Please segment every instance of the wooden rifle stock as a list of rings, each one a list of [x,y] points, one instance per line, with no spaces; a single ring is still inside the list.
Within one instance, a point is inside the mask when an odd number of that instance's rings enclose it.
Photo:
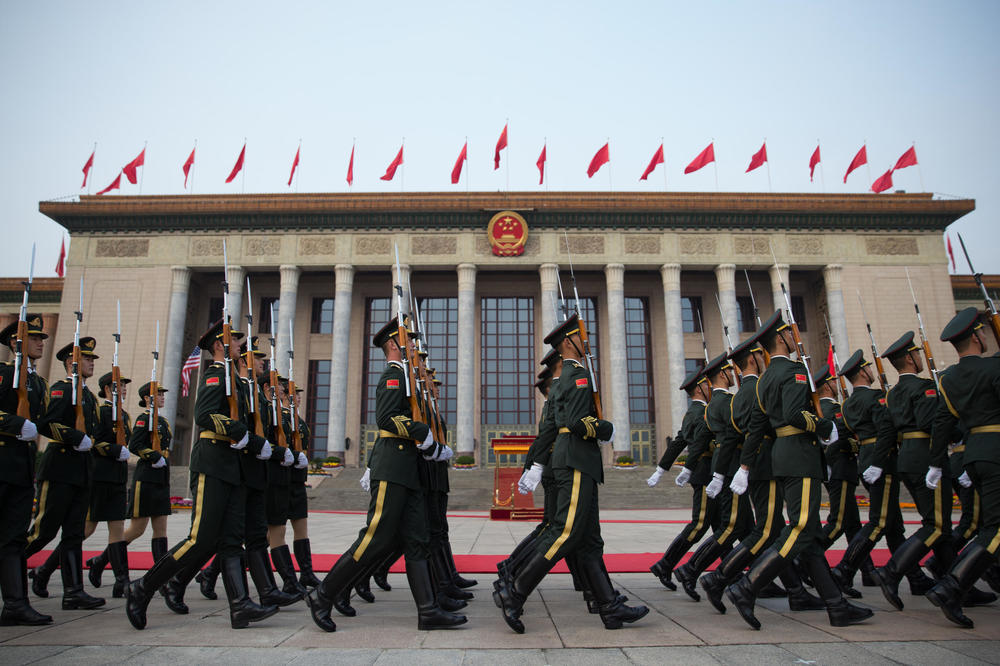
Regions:
[[[994,337],[999,347],[1000,345],[1000,314],[991,311],[990,316],[990,322]]]
[[[418,355],[413,350],[411,345],[408,331],[404,322],[400,319],[398,327],[398,343],[406,363],[407,380],[409,389],[409,403],[411,411],[411,418],[416,421],[425,422],[422,409],[417,394],[417,385],[415,369],[415,359]]]
[[[595,414],[598,419],[603,419],[603,410],[601,396],[594,376],[595,372],[591,364],[591,358],[592,360],[589,338],[585,323],[582,317],[578,317],[579,329],[579,335],[584,347],[584,360],[590,376],[589,378],[592,386],[592,390]]]
[[[16,344],[21,355],[21,360],[18,369],[18,377],[13,378],[17,385],[17,415],[25,419],[30,419],[30,406],[27,394],[27,382],[28,374],[27,370],[28,362],[28,357],[24,350],[24,344],[27,339],[27,320],[21,319],[18,323],[16,338]]]
[[[158,382],[154,381],[150,383],[150,394],[148,398],[151,402],[150,420],[151,430],[150,434],[152,449],[157,452],[162,453],[162,448],[159,428],[158,397],[159,393]]]
[[[253,405],[252,418],[253,433],[263,437],[265,432],[261,416],[261,402],[259,398],[258,387],[255,365],[255,356],[252,347],[252,340],[248,340],[248,350],[246,354],[246,358],[248,377],[250,381],[250,385],[249,389],[252,395]]]
[[[280,409],[280,401],[275,400],[275,394],[277,389],[278,379],[277,371],[272,366],[269,377],[272,395],[272,402],[276,412],[274,416],[274,423],[276,442],[278,446],[287,448],[287,440],[283,425],[283,421]]]
[[[116,444],[123,447],[127,447],[127,442],[125,432],[123,410],[123,404],[121,394],[121,374],[119,366],[113,366],[112,371],[112,384],[115,388],[114,392],[115,410],[115,420],[113,426],[115,433]]]

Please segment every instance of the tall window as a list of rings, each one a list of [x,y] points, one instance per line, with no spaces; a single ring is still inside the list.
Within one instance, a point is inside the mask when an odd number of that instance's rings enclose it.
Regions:
[[[316,334],[331,334],[333,331],[334,307],[334,298],[313,298],[312,303],[311,328],[311,333]]]
[[[258,333],[263,334],[271,334],[271,309],[273,305],[275,324],[279,316],[279,298],[273,297],[262,297],[260,300],[260,308],[256,317],[258,324]]]
[[[700,333],[702,330],[701,323],[703,320],[702,305],[702,301],[701,297],[688,297],[682,296],[681,300],[682,308],[682,320],[684,333]]]
[[[330,447],[328,440],[331,360],[310,360],[308,376],[308,398],[305,417],[311,433],[310,450],[307,455],[312,459],[325,456]]]
[[[754,313],[753,301],[751,297],[747,296],[737,296],[737,301],[739,321],[739,333],[756,332],[756,320]]]
[[[800,332],[807,332],[807,323],[805,315],[805,308],[803,296],[791,296],[791,303],[793,315]]]
[[[648,298],[628,297],[625,300],[625,326],[630,420],[635,423],[648,424],[655,423],[655,405],[653,393],[653,382],[650,359],[650,335]]]
[[[457,392],[457,333],[458,325],[457,316],[458,306],[456,297],[422,298],[418,300],[421,322],[425,333],[424,342],[428,355],[428,364],[436,370],[436,376],[441,382],[441,399],[438,405],[448,424],[453,426],[456,422]]]
[[[376,424],[375,405],[375,393],[379,379],[385,367],[385,358],[382,350],[371,345],[371,340],[375,333],[391,319],[391,298],[380,297],[366,299],[365,318],[365,347],[368,351],[363,378],[363,387],[361,407],[361,424]]]
[[[535,421],[534,396],[535,367],[534,358],[533,297],[484,297],[481,301],[481,421],[485,424],[529,424]]]

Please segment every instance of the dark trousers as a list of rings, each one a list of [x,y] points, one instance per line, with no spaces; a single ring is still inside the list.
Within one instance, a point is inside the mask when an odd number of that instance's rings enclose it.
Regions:
[[[906,487],[914,501],[921,518],[921,527],[910,537],[918,537],[928,548],[936,548],[940,545],[945,545],[951,541],[952,529],[952,492],[950,476],[943,476],[934,490],[927,488],[924,474],[906,473],[899,473],[902,482]]]
[[[549,527],[538,539],[537,552],[553,563],[572,554],[581,559],[600,558],[603,554],[604,543],[600,531],[597,483],[592,476],[571,468],[555,468],[554,473],[558,491],[555,514]]]
[[[429,556],[429,539],[424,494],[422,490],[408,488],[402,485],[382,480],[372,482],[370,503],[365,527],[360,530],[358,537],[348,550],[354,560],[364,568],[382,562],[398,542],[402,542],[404,554],[407,560],[426,560]]]
[[[724,488],[715,499],[716,506],[718,511],[718,524],[712,536],[720,546],[726,547],[747,536],[753,528],[753,518],[750,499],[746,493],[738,495],[730,490],[728,485],[731,480],[728,476],[724,482]]]
[[[27,545],[24,552],[27,558],[38,552],[54,539],[57,533],[62,530],[60,543],[70,549],[81,547],[84,537],[84,524],[88,508],[89,493],[86,487],[51,481],[43,481],[38,488],[38,508],[34,524],[27,538]]]
[[[448,496],[446,492],[432,490],[427,493],[427,509],[429,540],[429,547],[434,550],[443,546],[448,540],[447,506],[448,502]]]
[[[774,479],[765,481],[750,481],[749,486],[749,492],[753,506],[755,520],[753,529],[744,540],[749,544],[752,555],[758,555],[776,540],[785,526],[785,521],[782,514],[783,506],[783,489]]]
[[[713,523],[717,523],[718,519],[716,513],[716,503],[714,499],[708,497],[704,486],[692,486],[693,493],[692,504],[692,520],[684,526],[679,535],[693,545],[701,540]]]
[[[30,522],[34,493],[32,486],[24,486],[5,483],[0,483],[0,544],[0,559],[10,555],[19,555],[24,552],[27,542],[27,533]]]
[[[184,567],[198,567],[217,552],[221,557],[240,557],[242,553],[242,543],[245,537],[245,518],[246,502],[244,486],[227,483],[218,478],[202,474],[191,474],[191,490],[194,501],[192,508],[191,525],[188,537],[169,551],[168,555]]]
[[[824,529],[828,542],[828,547],[845,534],[849,540],[861,529],[860,512],[855,495],[856,485],[846,480],[831,480],[825,484],[828,492],[830,509]]]
[[[904,540],[904,532],[901,511],[899,505],[899,492],[900,484],[896,474],[883,474],[875,483],[868,486],[870,501],[868,521],[862,528],[861,532],[870,540],[875,543],[884,536],[891,551],[895,550]]]
[[[983,461],[978,461],[966,465],[966,470],[980,496],[981,504],[981,516],[979,532],[976,539],[995,559],[1000,551],[1000,464]]]
[[[267,491],[263,489],[256,489],[244,487],[244,528],[243,541],[247,550],[253,550],[266,549],[268,545],[267,536],[266,502],[267,496]]]
[[[975,536],[978,530],[981,507],[981,498],[973,485],[967,488],[959,483],[957,478],[952,478],[952,486],[958,496],[962,506],[959,522],[953,527],[953,538],[959,539],[963,543]]]
[[[784,558],[789,559],[804,554],[808,556],[823,555],[825,550],[826,536],[820,522],[821,480],[808,477],[785,477],[780,480],[782,484],[786,510],[790,521],[784,528],[775,543],[779,553]]]

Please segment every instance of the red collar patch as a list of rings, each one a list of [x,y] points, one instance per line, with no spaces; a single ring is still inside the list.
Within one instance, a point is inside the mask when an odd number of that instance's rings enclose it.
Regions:
[[[587,378],[580,378],[576,380],[576,385],[578,388],[582,387],[586,387],[590,384]]]
[[[386,382],[386,387],[389,389],[399,389],[399,379],[388,379]]]
[[[936,397],[937,393],[936,389],[929,389],[925,391],[925,396],[928,397]]]
[[[804,384],[807,383],[807,376],[804,374],[797,374],[796,373],[795,378],[796,383],[800,383]]]
[[[54,397],[62,397],[63,395],[63,391],[61,390],[55,390],[51,391],[51,396]]]
[[[205,384],[208,386],[213,385],[217,385],[221,382],[220,381],[218,377],[209,377],[211,378],[207,378]]]

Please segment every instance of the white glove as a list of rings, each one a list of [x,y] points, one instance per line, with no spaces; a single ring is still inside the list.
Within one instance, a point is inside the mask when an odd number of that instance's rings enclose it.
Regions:
[[[231,444],[231,448],[239,450],[244,448],[247,446],[249,439],[249,433],[246,433],[239,442],[234,442]]]
[[[425,438],[424,442],[417,447],[421,450],[426,450],[431,447],[434,443],[434,436],[433,432],[429,429],[427,436]]]
[[[299,452],[297,456],[297,462],[295,466],[296,469],[303,469],[308,467],[308,460],[304,452]]]
[[[962,475],[959,476],[958,479],[959,484],[963,487],[968,488],[972,486],[972,481],[967,472],[963,471]]]
[[[835,423],[832,423],[832,429],[829,437],[825,439],[819,436],[819,440],[822,446],[826,447],[838,441],[839,437],[838,431]]]
[[[161,468],[166,467],[167,463],[167,459],[161,456],[156,462],[151,465],[151,468],[157,469]]]
[[[723,487],[724,475],[718,473],[714,473],[713,478],[706,488],[706,493],[709,498],[714,498],[722,491]]]
[[[612,432],[608,440],[598,440],[599,445],[606,445],[610,444],[614,441],[615,435],[615,428],[612,422]]]
[[[519,492],[524,495],[532,493],[537,487],[541,480],[543,468],[542,464],[535,462],[529,470],[525,471],[518,483]]]
[[[744,494],[748,488],[748,478],[749,474],[748,470],[741,467],[735,474],[730,486],[731,490],[738,495]]]
[[[89,451],[92,447],[93,443],[89,436],[84,435],[79,444],[73,447],[76,451],[83,452]]]
[[[287,467],[292,465],[295,463],[296,457],[294,453],[289,449],[285,448],[284,457],[281,462],[281,466],[285,466]]]
[[[826,479],[829,480],[832,478],[832,467],[828,465],[826,468]]]
[[[371,471],[368,467],[360,480],[360,484],[362,488],[365,492],[370,492],[370,475]]]
[[[646,481],[647,484],[650,488],[655,487],[666,470],[658,466],[653,473]]]
[[[523,470],[522,474],[517,483],[518,492],[523,495],[529,494],[529,492],[524,485],[524,482],[529,470]]]
[[[120,451],[117,459],[120,462],[127,462],[130,457],[130,453],[128,449],[123,446]]]
[[[257,459],[262,460],[267,460],[271,457],[272,453],[272,447],[269,441],[265,440],[260,452],[256,456]]]
[[[868,467],[863,473],[862,477],[864,481],[870,484],[874,483],[882,476],[882,468],[873,465]]]
[[[683,487],[688,481],[691,475],[691,471],[685,466],[675,479],[675,484],[679,487]]]
[[[454,453],[450,446],[443,444],[437,456],[435,456],[434,460],[440,462],[445,462],[453,457]]]
[[[937,488],[942,477],[942,468],[938,467],[930,466],[925,477],[925,484],[927,488],[933,490]]]
[[[28,441],[36,439],[38,435],[38,431],[36,426],[32,421],[25,419],[20,432],[20,433],[16,438],[22,441]]]

